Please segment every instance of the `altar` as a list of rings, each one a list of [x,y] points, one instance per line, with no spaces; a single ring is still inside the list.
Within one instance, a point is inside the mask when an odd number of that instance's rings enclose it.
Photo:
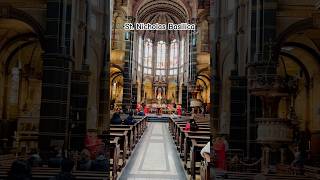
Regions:
[[[159,114],[157,115],[164,114],[170,114],[176,111],[172,104],[151,104],[150,113]]]
[[[155,114],[159,115],[164,114],[169,114],[176,113],[177,110],[176,109],[174,106],[174,104],[161,104],[153,103],[151,104],[146,104],[143,109],[144,113],[147,114]],[[137,111],[142,111],[142,107],[139,103],[137,106]],[[141,108],[138,108],[139,107]]]
[[[178,102],[176,84],[173,82],[167,82],[167,79],[162,75],[157,75],[150,86],[148,86],[144,89],[143,96],[141,99],[141,103],[143,104],[143,110],[146,114],[150,113],[159,115],[164,114],[170,114],[175,113],[177,112],[176,107],[176,103]]]

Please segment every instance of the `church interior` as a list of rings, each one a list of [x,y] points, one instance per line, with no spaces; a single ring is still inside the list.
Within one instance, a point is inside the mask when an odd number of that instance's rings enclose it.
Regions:
[[[185,180],[240,179],[311,180],[320,178],[320,0],[314,0],[27,0],[0,0],[0,179],[48,179],[52,178],[83,179],[144,180],[148,179]],[[130,23],[159,24],[194,24],[196,29],[186,30],[124,28]]]

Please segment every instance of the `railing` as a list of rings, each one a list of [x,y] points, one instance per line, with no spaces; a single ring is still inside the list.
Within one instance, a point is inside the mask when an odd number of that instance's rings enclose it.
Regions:
[[[292,141],[292,130],[289,126],[289,122],[287,120],[279,118],[256,118],[256,120],[258,124],[257,137],[257,141],[264,142],[288,142]]]
[[[278,75],[268,74],[263,74],[259,75],[251,76],[249,78],[249,87],[250,91],[258,91],[271,89],[276,90],[283,89],[286,87],[286,83],[284,79]]]

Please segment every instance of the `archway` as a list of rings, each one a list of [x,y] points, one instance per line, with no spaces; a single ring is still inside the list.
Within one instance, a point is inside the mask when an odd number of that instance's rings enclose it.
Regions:
[[[319,142],[320,138],[319,129],[320,129],[318,120],[319,118],[319,97],[318,93],[320,89],[319,83],[320,60],[319,62],[320,54],[319,47],[320,29],[314,26],[313,18],[310,18],[299,21],[287,28],[284,32],[279,35],[278,41],[276,46],[276,56],[278,59],[278,64],[277,73],[288,82],[289,97],[285,97],[281,99],[278,112],[278,116],[281,118],[288,119],[295,125],[294,132],[294,146],[298,145],[303,151],[310,151],[312,156],[320,152]]]
[[[111,103],[110,101],[111,109],[111,110],[122,107],[123,91],[123,72],[119,69],[115,67],[112,67],[110,70],[110,90]]]
[[[37,147],[37,137],[40,115],[41,93],[42,67],[43,37],[43,32],[41,27],[33,18],[22,11],[8,7],[1,10],[9,12],[0,16],[0,67],[1,76],[0,77],[0,134],[1,143],[0,147],[16,146],[20,150],[26,151]],[[19,141],[21,142],[13,144],[11,143],[7,144],[6,142],[15,142],[14,134],[15,130],[18,137],[21,132],[29,132],[34,135],[34,139],[29,142]]]

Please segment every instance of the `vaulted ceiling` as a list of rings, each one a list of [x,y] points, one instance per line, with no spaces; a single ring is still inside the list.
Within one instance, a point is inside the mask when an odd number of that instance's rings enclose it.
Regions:
[[[164,24],[172,23],[176,24],[189,22],[190,18],[190,13],[189,8],[185,1],[177,0],[156,0],[158,1],[150,0],[143,0],[136,3],[133,8],[136,15],[136,22],[143,23],[149,23],[153,24],[157,23]],[[149,38],[153,40],[158,41],[156,40],[170,41],[174,39],[178,39],[185,33],[177,31],[146,31],[142,32],[145,38]]]

